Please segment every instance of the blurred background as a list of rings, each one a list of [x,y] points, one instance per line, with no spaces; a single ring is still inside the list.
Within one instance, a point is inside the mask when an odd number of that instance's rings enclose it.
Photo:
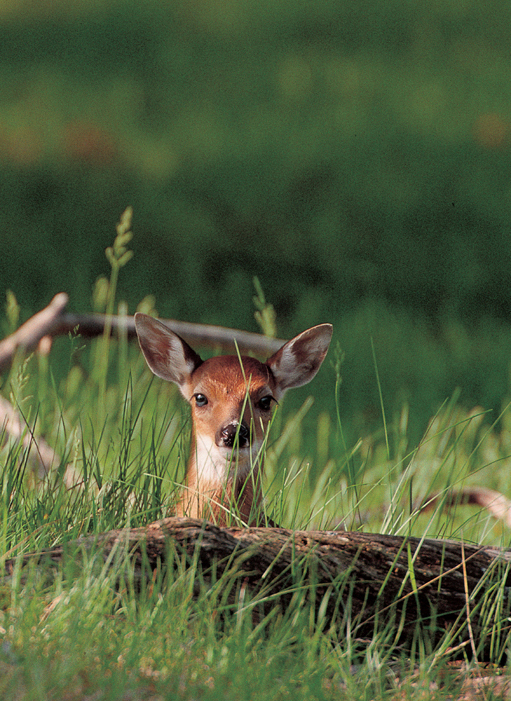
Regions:
[[[93,282],[110,270],[103,251],[113,241],[115,223],[127,205],[134,206],[134,258],[120,276],[119,297],[128,301],[130,314],[143,297],[153,293],[160,316],[255,330],[252,278],[257,276],[277,315],[279,337],[289,337],[316,323],[331,321],[344,354],[341,412],[353,437],[381,421],[380,388],[389,421],[408,404],[411,430],[419,435],[437,408],[460,387],[459,401],[468,408],[479,404],[497,415],[508,393],[511,346],[511,4],[477,0],[358,0],[144,0],[1,0],[0,13],[0,291],[13,290],[26,318],[47,303],[56,292],[67,291],[72,312],[90,312]],[[334,409],[334,372],[329,366],[317,380],[314,392],[323,408]]]

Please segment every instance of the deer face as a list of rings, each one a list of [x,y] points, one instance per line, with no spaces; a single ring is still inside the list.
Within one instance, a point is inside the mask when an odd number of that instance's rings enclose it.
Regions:
[[[221,356],[205,361],[194,371],[186,385],[186,396],[191,405],[193,427],[197,444],[201,443],[216,454],[222,456],[224,460],[233,458],[233,450],[240,466],[255,460],[261,448],[277,400],[275,382],[270,367],[250,357]]]
[[[178,513],[201,516],[209,503],[209,513],[222,523],[222,505],[228,492],[233,500],[241,499],[240,513],[249,523],[254,503],[261,499],[259,482],[247,479],[251,473],[257,473],[261,466],[261,452],[274,407],[287,390],[307,383],[315,376],[327,352],[332,333],[332,325],[324,324],[309,329],[285,344],[264,363],[247,356],[219,356],[203,361],[187,343],[162,323],[144,314],[136,314],[135,319],[140,345],[149,366],[156,375],[178,385],[183,397],[191,404],[193,439],[187,474],[186,493],[178,505]]]

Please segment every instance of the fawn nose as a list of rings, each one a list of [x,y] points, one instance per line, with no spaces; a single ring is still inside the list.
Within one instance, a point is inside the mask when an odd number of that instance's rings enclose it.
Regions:
[[[235,445],[239,448],[245,448],[249,443],[250,434],[249,433],[249,427],[243,422],[241,423],[231,423],[223,427],[219,433],[219,442],[226,447],[233,448]]]

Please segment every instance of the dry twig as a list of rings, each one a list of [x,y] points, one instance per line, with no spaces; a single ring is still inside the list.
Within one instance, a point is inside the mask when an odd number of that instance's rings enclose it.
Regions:
[[[53,470],[57,469],[62,463],[61,457],[53,450],[43,438],[36,436],[19,411],[12,406],[9,401],[0,396],[0,437],[5,436],[13,438],[17,442],[22,442],[23,447],[28,451],[28,457],[38,478],[42,480],[47,478]],[[68,465],[64,472],[64,483],[69,488],[76,485],[80,482],[80,478],[72,466]]]

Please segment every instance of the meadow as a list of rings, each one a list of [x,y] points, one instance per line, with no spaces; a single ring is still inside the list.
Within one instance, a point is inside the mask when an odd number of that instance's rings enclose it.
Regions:
[[[504,604],[491,613],[487,638],[494,641],[482,671],[473,650],[456,646],[447,634],[436,646],[420,640],[410,649],[402,646],[389,625],[375,626],[373,638],[361,639],[317,617],[300,586],[284,611],[277,604],[261,621],[252,615],[259,602],[246,597],[228,599],[233,573],[201,587],[199,565],[174,555],[174,567],[154,575],[145,586],[135,585],[127,553],[106,559],[93,549],[86,554],[78,552],[59,567],[31,566],[2,579],[0,622],[0,692],[3,699],[254,699],[415,698],[419,692],[427,698],[475,697],[482,674],[490,674],[493,683],[505,684],[507,611]],[[151,378],[138,348],[124,340],[105,337],[89,342],[73,334],[55,343],[55,352],[17,358],[2,388],[37,435],[44,436],[62,458],[46,481],[38,483],[26,449],[5,435],[0,455],[3,467],[0,506],[3,552],[8,557],[39,550],[112,529],[144,525],[170,514],[186,461],[190,425],[176,388]],[[499,431],[484,410],[465,411],[453,396],[432,418],[423,439],[413,445],[407,432],[407,410],[405,405],[397,422],[387,422],[383,403],[379,430],[353,443],[347,443],[339,413],[319,412],[313,432],[304,429],[303,421],[311,404],[314,385],[299,396],[300,408],[279,407],[266,453],[266,512],[284,527],[302,529],[343,527],[383,533],[460,539],[509,547],[508,527],[469,505],[443,509],[449,491],[482,484],[509,494],[509,471],[502,469],[510,454],[511,416],[506,409],[499,418]],[[119,277],[129,274],[129,252],[114,246],[109,254],[113,274],[98,283],[94,296],[99,311],[113,309]],[[333,352],[329,387],[337,402],[342,402],[341,357]],[[420,514],[418,504],[433,491],[443,497],[433,510]],[[81,478],[79,487],[65,487],[64,471],[69,464]],[[5,322],[15,328],[19,310],[11,295]],[[266,319],[272,312],[259,298],[259,310]]]
[[[255,311],[275,312],[276,336],[288,338],[317,323],[332,322],[335,340],[315,383],[291,392],[277,412],[267,450],[264,488],[268,514],[287,528],[343,528],[401,535],[448,538],[509,547],[509,527],[470,505],[444,508],[450,491],[481,485],[510,495],[511,414],[510,364],[511,202],[509,150],[511,144],[510,57],[511,12],[506,4],[489,7],[478,0],[296,3],[288,0],[150,0],[136,6],[126,0],[7,0],[0,5],[0,295],[0,334],[6,336],[59,292],[69,293],[69,311],[132,314],[138,309],[171,318],[259,331]],[[53,571],[37,568],[2,579],[0,586],[0,695],[2,699],[306,699],[469,698],[481,673],[472,650],[453,650],[449,639],[404,650],[383,625],[370,640],[323,625],[297,590],[293,605],[257,623],[251,602],[226,600],[224,583],[196,588],[197,564],[181,564],[136,592],[127,558],[106,562],[94,554]],[[10,558],[116,528],[142,526],[171,513],[186,462],[191,423],[176,390],[150,377],[137,346],[122,338],[88,340],[74,334],[55,340],[50,353],[19,357],[1,378],[0,391],[62,458],[49,479],[39,484],[25,449],[0,431],[0,527],[3,554]],[[132,260],[104,257],[116,222],[128,204],[134,206]],[[489,675],[506,672],[506,633],[487,657]],[[68,464],[81,476],[81,487],[68,489],[62,480]],[[417,506],[432,492],[442,495],[434,510],[420,513]],[[489,624],[505,631],[508,612],[499,610]]]

